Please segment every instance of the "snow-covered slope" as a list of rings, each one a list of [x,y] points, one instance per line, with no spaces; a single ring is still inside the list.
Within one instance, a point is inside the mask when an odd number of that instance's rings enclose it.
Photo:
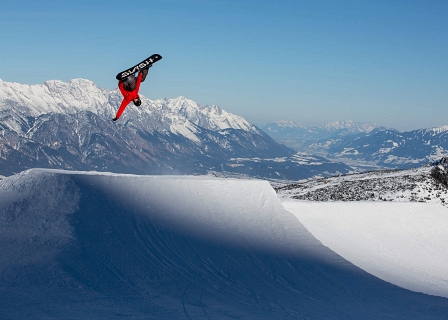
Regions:
[[[283,202],[284,207],[295,215],[318,240],[331,249],[364,270],[386,281],[414,291],[448,297],[448,231],[448,209],[435,203],[423,203],[359,202]]]
[[[309,231],[326,246],[368,272],[391,283],[413,290],[448,297],[448,272],[446,266],[448,262],[448,212],[446,206],[448,202],[448,158],[444,158],[432,165],[414,169],[400,170],[375,171],[316,180],[280,187],[276,190],[285,208],[296,215]]]
[[[310,180],[295,184],[282,186],[277,189],[280,198],[287,200],[288,199],[320,201],[382,201],[427,202],[440,203],[444,205],[448,204],[448,195],[447,182],[448,172],[447,168],[439,163],[434,165],[405,170],[383,170],[338,176],[327,178]]]
[[[199,177],[118,175],[33,169],[0,181],[0,301],[0,318],[5,319],[75,319],[357,319],[441,319],[448,314],[448,299],[415,293],[395,286],[373,277],[331,251],[314,238],[292,214],[286,211],[267,182]]]

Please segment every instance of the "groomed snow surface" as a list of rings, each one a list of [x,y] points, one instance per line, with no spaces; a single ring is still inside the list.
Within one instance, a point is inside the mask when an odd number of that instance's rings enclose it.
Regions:
[[[335,203],[281,202],[267,181],[170,176],[140,176],[33,169],[0,181],[0,319],[447,319],[448,312],[448,294],[442,283],[447,282],[446,265],[446,208],[435,204],[385,203]]]
[[[284,207],[295,215],[314,236],[326,246],[362,269],[386,281],[411,290],[439,296],[448,297],[448,209],[439,204],[429,203],[362,202],[285,202]]]

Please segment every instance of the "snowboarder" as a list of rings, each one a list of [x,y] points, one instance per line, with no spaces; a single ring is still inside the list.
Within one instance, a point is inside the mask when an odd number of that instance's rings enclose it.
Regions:
[[[119,81],[118,85],[119,89],[123,96],[123,100],[119,108],[113,121],[117,121],[120,117],[127,106],[131,101],[137,106],[141,106],[141,101],[138,94],[141,82],[144,82],[149,71],[149,67],[144,69],[140,71],[137,77],[133,74],[132,74],[124,79]]]

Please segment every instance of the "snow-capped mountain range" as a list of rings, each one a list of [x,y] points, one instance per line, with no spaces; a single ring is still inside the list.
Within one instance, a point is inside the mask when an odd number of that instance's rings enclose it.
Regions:
[[[0,81],[0,174],[7,175],[34,167],[154,174],[219,174],[226,173],[276,179],[295,179],[318,175],[346,173],[352,170],[346,165],[325,160],[321,170],[316,167],[316,161],[311,161],[312,170],[302,168],[307,165],[289,158],[295,154],[294,150],[278,143],[261,130],[241,117],[227,112],[216,106],[203,106],[182,96],[172,99],[150,100],[142,96],[141,108],[130,104],[117,122],[111,122],[123,98],[118,90],[101,89],[94,82],[84,79],[74,79],[67,82],[52,79],[43,84],[29,85]],[[265,160],[281,157],[284,161]]]
[[[361,133],[354,135],[348,135],[306,143],[302,147],[305,151],[318,154],[329,159],[336,159],[352,166],[369,168],[392,168],[403,169],[416,167],[430,163],[448,155],[448,126],[442,127],[416,130],[405,132],[401,132],[391,129],[378,128],[368,133]]]
[[[282,120],[265,124],[259,127],[280,143],[282,143],[291,148],[298,151],[303,151],[302,146],[309,141],[317,141],[336,137],[361,133],[368,133],[378,127],[376,124],[370,123],[362,123],[349,120],[328,122],[322,126],[306,127],[295,121]]]
[[[325,130],[329,132],[339,132],[337,133],[345,132],[354,133],[365,132],[369,132],[378,127],[377,125],[372,123],[364,123],[356,122],[352,120],[348,120],[328,122],[322,127],[307,127],[295,121],[287,120],[279,120],[281,121],[272,122],[264,125],[263,128],[266,128],[267,132],[272,133],[277,133],[284,132],[289,129],[296,130],[305,129],[310,131],[314,131]]]
[[[448,141],[447,136],[448,126],[402,132],[368,123],[357,123],[353,121],[345,121],[329,122],[321,127],[306,128],[298,123],[289,121],[280,121],[260,127],[278,142],[287,145],[295,150],[321,156],[333,161],[340,161],[358,170],[375,169],[405,169],[424,165],[448,155]]]
[[[0,112],[12,108],[27,115],[36,117],[50,113],[73,114],[84,111],[89,111],[97,115],[109,118],[113,118],[122,99],[121,95],[118,90],[101,89],[92,81],[84,79],[75,79],[65,82],[58,80],[47,81],[43,84],[27,85],[5,82],[0,79]],[[152,122],[150,129],[157,130],[169,129],[174,132],[179,132],[196,140],[197,129],[192,124],[210,130],[236,129],[256,133],[260,132],[257,128],[241,117],[227,112],[216,106],[202,106],[193,101],[181,96],[174,99],[166,99],[152,100],[142,97],[144,107],[138,108],[130,104],[123,115],[122,122],[130,119],[151,118]],[[183,116],[188,122],[179,120],[179,115]],[[178,125],[183,126],[181,130]],[[163,113],[163,117],[158,116]]]

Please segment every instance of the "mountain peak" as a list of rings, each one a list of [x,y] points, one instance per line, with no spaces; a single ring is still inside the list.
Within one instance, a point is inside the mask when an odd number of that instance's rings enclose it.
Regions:
[[[59,80],[48,80],[42,84],[26,85],[15,83],[0,81],[0,110],[10,110],[19,108],[25,114],[32,116],[38,116],[51,113],[72,114],[82,111],[89,111],[95,114],[112,119],[122,100],[118,89],[110,90],[99,88],[92,80],[77,78],[66,82]],[[204,106],[181,95],[173,99],[150,100],[142,96],[143,104],[140,109],[130,104],[123,115],[123,119],[129,118],[135,122],[147,118],[144,122],[150,122],[149,127],[165,130],[174,127],[182,127],[184,132],[190,129],[195,133],[194,125],[213,131],[228,129],[238,129],[258,133],[257,129],[245,119],[227,112],[216,106]]]
[[[430,128],[431,129],[427,129],[427,133],[428,132],[436,134],[439,134],[445,132],[447,132],[448,130],[448,125],[445,125],[445,126]]]
[[[287,120],[279,120],[281,121],[276,121],[275,124],[280,127],[287,128],[302,128],[303,126],[299,123],[295,121]]]
[[[325,124],[325,128],[329,130],[344,130],[364,132],[369,132],[376,128],[377,126],[376,124],[370,123],[356,122],[352,120],[344,120],[340,121],[328,122]]]

